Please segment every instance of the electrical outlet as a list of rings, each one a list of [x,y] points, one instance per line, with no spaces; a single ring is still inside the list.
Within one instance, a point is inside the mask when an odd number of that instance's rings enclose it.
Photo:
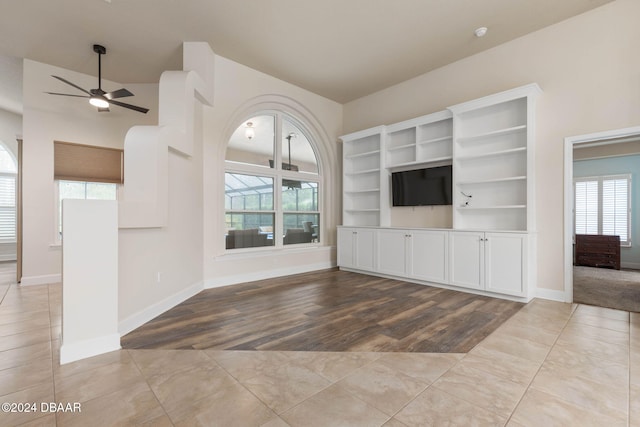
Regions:
[[[157,272],[156,276],[156,280],[158,284],[161,283],[161,272]]]

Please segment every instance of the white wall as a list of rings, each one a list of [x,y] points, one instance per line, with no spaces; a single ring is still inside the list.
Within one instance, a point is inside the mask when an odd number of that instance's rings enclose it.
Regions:
[[[342,132],[342,105],[224,58],[217,56],[215,66],[215,98],[214,107],[205,109],[204,194],[204,268],[205,286],[214,286],[328,267],[335,264],[335,226],[340,223],[341,183],[340,153],[337,141]],[[265,108],[284,109],[309,126],[316,139],[322,164],[323,190],[322,202],[326,213],[321,219],[324,233],[321,237],[322,246],[300,250],[291,249],[249,254],[224,254],[224,202],[223,195],[225,147],[233,132],[243,121]]]
[[[119,244],[120,265],[119,284],[119,313],[121,333],[127,331],[179,302],[195,293],[203,287],[203,171],[202,148],[202,127],[196,127],[194,136],[195,140],[193,156],[187,157],[169,149],[168,167],[169,185],[168,193],[169,207],[167,226],[160,228],[138,229],[121,229]],[[202,123],[202,107],[198,104],[196,110],[196,123]]]
[[[538,243],[538,287],[553,290],[563,290],[563,137],[640,125],[640,57],[638,53],[640,3],[636,0],[618,0],[599,8],[389,88],[346,104],[344,108],[345,133],[383,124],[388,124],[441,110],[448,106],[533,82],[538,83],[543,91],[538,102],[536,151],[536,188]]]
[[[48,95],[44,91],[52,91],[68,93],[79,93],[74,89],[54,79],[50,75],[61,76],[87,89],[97,87],[97,78],[25,59],[24,63],[23,160],[23,284],[47,283],[60,280],[61,264],[61,246],[52,246],[55,242],[55,209],[53,171],[53,141],[58,140],[93,145],[122,148],[126,131],[135,124],[151,124],[157,122],[157,85],[129,84],[125,86],[137,96],[127,99],[128,103],[150,107],[151,111],[146,115],[113,107],[110,113],[99,113],[83,99]],[[124,85],[103,80],[103,89],[108,90],[118,89]]]

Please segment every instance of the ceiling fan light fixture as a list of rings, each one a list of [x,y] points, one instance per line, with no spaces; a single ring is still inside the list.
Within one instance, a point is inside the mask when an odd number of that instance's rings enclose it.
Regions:
[[[96,107],[101,108],[107,108],[109,107],[109,103],[105,100],[101,98],[97,97],[91,97],[89,100],[90,104]]]

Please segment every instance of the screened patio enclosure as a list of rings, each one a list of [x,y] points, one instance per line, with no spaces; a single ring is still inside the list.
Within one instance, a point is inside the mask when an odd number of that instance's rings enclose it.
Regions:
[[[226,249],[234,249],[251,247],[284,245],[319,242],[318,182],[289,179],[281,179],[280,202],[274,200],[274,188],[278,179],[274,177],[227,172],[225,176],[225,195]]]

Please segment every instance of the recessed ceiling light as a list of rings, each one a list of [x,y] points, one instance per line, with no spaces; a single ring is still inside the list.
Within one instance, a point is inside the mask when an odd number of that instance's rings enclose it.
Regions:
[[[488,28],[486,27],[479,27],[481,28],[477,28],[474,32],[476,36],[477,37],[479,38],[485,36],[488,30]]]

